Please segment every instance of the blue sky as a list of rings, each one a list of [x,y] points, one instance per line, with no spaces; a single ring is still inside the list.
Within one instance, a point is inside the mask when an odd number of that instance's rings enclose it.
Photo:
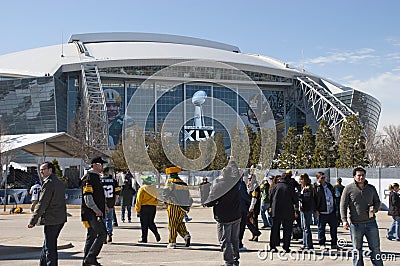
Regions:
[[[125,0],[105,1],[101,0],[37,1],[23,0],[25,1],[3,1],[1,5],[1,16],[0,55],[28,49],[57,44],[67,41],[71,35],[76,33],[129,31],[174,34],[207,39],[237,45],[242,52],[260,54],[272,57],[307,70],[345,85],[364,91],[378,98],[382,104],[382,112],[379,128],[390,124],[399,125],[400,97],[400,1],[344,0],[327,1],[319,0],[250,0],[246,1],[208,0],[197,1],[183,0],[157,0],[147,1]]]

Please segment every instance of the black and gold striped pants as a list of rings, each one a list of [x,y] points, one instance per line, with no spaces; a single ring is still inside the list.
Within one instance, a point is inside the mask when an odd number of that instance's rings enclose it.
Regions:
[[[185,212],[180,206],[171,204],[168,204],[167,210],[168,218],[169,241],[169,243],[176,243],[176,239],[178,234],[182,237],[184,237],[189,234],[186,227],[185,223],[183,221],[185,213]]]

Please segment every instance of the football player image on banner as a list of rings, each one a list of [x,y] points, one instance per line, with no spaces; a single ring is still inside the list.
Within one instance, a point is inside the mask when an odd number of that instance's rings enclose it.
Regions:
[[[107,111],[108,125],[109,141],[109,145],[110,149],[115,149],[115,147],[119,141],[121,135],[123,123],[123,118],[122,99],[121,95],[116,90],[112,89],[105,89],[104,92],[106,101]]]

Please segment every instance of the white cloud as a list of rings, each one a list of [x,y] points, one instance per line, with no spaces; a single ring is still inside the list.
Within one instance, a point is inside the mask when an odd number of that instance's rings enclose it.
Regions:
[[[351,81],[347,81],[350,87],[370,94],[375,97],[381,102],[382,110],[378,127],[381,129],[384,126],[392,124],[395,125],[399,125],[400,123],[399,119],[400,107],[400,75],[397,73],[390,72],[386,72],[375,76],[365,81],[355,80]]]
[[[328,56],[319,56],[315,58],[306,59],[304,62],[305,65],[316,64],[323,64],[321,65],[332,63],[345,62],[352,63],[356,63],[363,60],[368,59],[379,58],[371,53],[375,53],[375,50],[371,48],[363,48],[358,50],[352,51],[340,51],[328,52]]]
[[[398,38],[392,37],[388,37],[390,38],[386,38],[386,41],[390,44],[394,46],[400,46],[400,40]]]

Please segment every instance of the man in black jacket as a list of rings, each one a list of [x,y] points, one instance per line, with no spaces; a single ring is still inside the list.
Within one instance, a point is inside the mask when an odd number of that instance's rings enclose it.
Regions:
[[[45,162],[40,167],[40,173],[43,179],[43,185],[41,189],[40,196],[31,219],[28,225],[28,228],[33,228],[40,219],[40,224],[44,226],[44,235],[45,237],[40,260],[40,265],[58,265],[57,240],[62,228],[67,220],[65,193],[65,184],[55,176],[55,166],[50,162]]]
[[[84,225],[87,229],[87,236],[84,251],[84,256],[83,265],[99,265],[97,258],[107,237],[107,231],[103,219],[105,211],[106,203],[104,191],[100,178],[100,174],[103,169],[103,164],[108,163],[100,157],[94,157],[91,162],[91,169],[88,170],[87,174],[82,177],[82,194],[81,217]]]
[[[286,252],[290,252],[290,243],[293,226],[293,222],[295,218],[295,209],[298,205],[298,199],[293,186],[289,182],[291,175],[283,174],[281,179],[277,184],[273,186],[270,192],[270,199],[272,211],[271,213],[272,219],[272,224],[270,238],[270,250],[277,253],[277,248],[280,244],[280,227],[282,223],[283,229],[283,248]]]
[[[232,157],[231,158],[227,166],[222,170],[222,176],[215,181],[205,205],[209,207],[213,207],[214,218],[217,222],[218,230],[218,237],[223,253],[223,257],[226,265],[239,265],[239,231],[241,218],[239,196],[239,171]]]
[[[318,182],[315,186],[315,196],[316,208],[315,215],[319,216],[318,223],[318,239],[321,251],[326,249],[325,245],[326,241],[325,232],[326,224],[328,223],[330,228],[331,244],[331,249],[337,249],[337,231],[338,223],[336,215],[336,207],[334,203],[334,191],[333,187],[330,183],[326,182],[325,177],[323,172],[317,172],[316,177]]]

